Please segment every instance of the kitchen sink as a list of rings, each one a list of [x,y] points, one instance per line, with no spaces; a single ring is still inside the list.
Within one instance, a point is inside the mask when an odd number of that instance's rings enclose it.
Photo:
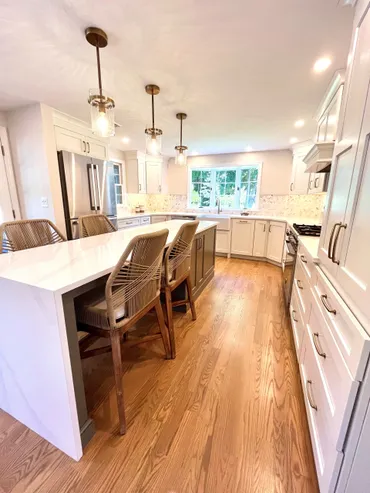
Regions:
[[[222,230],[230,230],[230,216],[221,214],[215,214],[209,213],[207,214],[198,214],[197,217],[198,218],[202,220],[207,220],[217,222],[217,229]]]

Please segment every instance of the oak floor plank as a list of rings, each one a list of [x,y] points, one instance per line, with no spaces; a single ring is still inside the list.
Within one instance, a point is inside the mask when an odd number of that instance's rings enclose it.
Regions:
[[[162,344],[157,341],[149,345],[133,348],[123,353],[125,402],[128,421],[128,433],[123,437],[119,436],[111,358],[109,353],[83,362],[88,409],[96,423],[97,433],[85,450],[83,458],[77,464],[5,413],[0,411],[0,493],[193,493],[318,493],[318,489],[292,333],[283,298],[281,269],[261,262],[218,258],[215,277],[196,302],[198,319],[193,322],[189,314],[174,313],[177,348],[177,360],[165,361]],[[155,319],[149,315],[136,329],[143,330],[154,327]]]

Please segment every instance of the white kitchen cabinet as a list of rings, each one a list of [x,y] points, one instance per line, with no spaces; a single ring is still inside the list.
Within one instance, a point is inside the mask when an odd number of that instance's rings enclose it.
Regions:
[[[283,245],[284,247],[285,237],[286,223],[284,222],[270,221],[269,227],[268,238],[267,251],[267,255],[266,255],[268,259],[278,263],[282,263]]]
[[[370,168],[368,151],[370,127],[370,105],[369,101],[370,59],[368,52],[370,41],[370,13],[368,9],[365,15],[360,18],[355,39],[355,45],[351,56],[352,62],[347,72],[347,81],[341,115],[343,119],[342,126],[338,132],[338,140],[335,147],[330,180],[328,202],[319,249],[319,257],[324,271],[341,292],[349,306],[363,323],[370,321],[370,264],[369,259],[370,229]]]
[[[230,232],[228,231],[217,230],[216,233],[216,253],[220,253],[227,254],[229,253],[230,243]]]
[[[164,222],[168,220],[168,216],[164,215],[153,215],[151,218],[151,222],[152,224],[157,223]]]
[[[127,193],[138,193],[147,194],[147,184],[146,163],[145,154],[141,152],[137,151],[128,151],[124,153],[125,157],[126,172],[127,184]]]
[[[309,144],[304,146],[299,146],[293,150],[292,171],[290,187],[290,194],[298,195],[301,194],[307,194],[309,185],[309,173],[306,173],[306,165],[303,161],[304,156],[306,155],[311,146]]]
[[[160,194],[162,191],[162,160],[146,160],[146,166],[147,188],[147,193],[152,194]]]
[[[253,255],[253,246],[254,236],[255,220],[233,219],[232,222],[232,229],[231,252],[233,254],[251,256]]]
[[[266,257],[266,246],[268,234],[269,225],[268,221],[263,221],[255,220],[255,228],[253,248],[253,256],[258,257]]]
[[[104,142],[99,141],[98,139],[94,139],[89,136],[85,136],[74,131],[61,127],[56,126],[55,129],[56,145],[58,150],[63,150],[82,155],[90,156],[90,157],[104,160],[108,159],[108,145]]]

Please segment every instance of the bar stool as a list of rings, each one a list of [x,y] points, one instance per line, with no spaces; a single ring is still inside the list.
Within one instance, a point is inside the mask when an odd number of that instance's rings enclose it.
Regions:
[[[98,235],[117,231],[117,229],[105,214],[90,214],[90,215],[86,215],[78,217],[79,235],[80,238]]]
[[[192,319],[196,321],[196,311],[193,297],[190,277],[191,255],[192,245],[199,221],[189,221],[180,228],[176,236],[166,252],[163,264],[161,292],[164,293],[168,327],[170,336],[171,344],[172,357],[175,358],[176,352],[173,324],[173,316],[172,311],[174,307],[190,304],[192,315]],[[186,282],[186,288],[187,296],[184,300],[172,301],[172,293],[182,282]]]
[[[66,239],[56,226],[49,219],[28,219],[26,220],[20,220],[4,223],[0,225],[0,253],[13,252],[57,243],[66,241]]]
[[[130,346],[162,338],[167,360],[172,358],[168,329],[165,324],[160,301],[160,283],[163,254],[169,230],[165,229],[154,233],[139,235],[132,239],[122,255],[113,271],[110,275],[105,286],[96,288],[80,297],[76,302],[76,316],[79,329],[90,333],[94,341],[99,337],[110,338],[110,345],[94,349],[86,350],[86,342],[80,356],[84,358],[112,351],[120,429],[122,436],[126,431],[126,422],[122,382],[122,372],[121,347],[123,335],[154,307],[161,333],[156,334],[150,334],[135,341],[128,340],[125,344]]]

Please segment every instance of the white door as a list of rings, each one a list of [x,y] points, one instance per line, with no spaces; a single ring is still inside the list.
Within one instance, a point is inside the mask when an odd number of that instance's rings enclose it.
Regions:
[[[152,194],[156,194],[161,193],[161,167],[162,169],[161,163],[153,161],[146,161],[147,184],[147,193]]]
[[[240,255],[253,256],[253,246],[254,234],[255,220],[232,219],[232,234],[231,249],[231,253]]]
[[[268,239],[267,254],[267,258],[274,261],[278,263],[282,263],[282,257],[285,240],[285,235],[286,223],[271,221],[269,227]]]
[[[143,158],[137,160],[138,172],[138,193],[142,193],[146,194],[147,192],[147,181],[146,166],[145,159]]]
[[[88,148],[86,138],[79,134],[63,128],[59,127],[55,127],[55,132],[57,148],[59,150],[64,150],[75,153],[80,154],[87,154]]]
[[[308,152],[309,148],[307,148],[307,153],[304,149],[293,155],[293,161],[292,174],[290,188],[290,194],[307,194],[308,190],[309,180],[310,174],[305,172],[307,165],[303,162],[303,158]]]
[[[86,138],[87,150],[87,154],[92,157],[97,159],[106,160],[108,159],[108,146],[98,140],[95,140],[90,138]]]
[[[6,222],[14,220],[12,200],[10,192],[10,184],[3,153],[1,151],[0,156],[0,224]],[[1,150],[3,147],[0,139]]]
[[[259,221],[255,220],[255,230],[253,248],[253,256],[258,257],[266,257],[266,242],[268,234],[268,227],[269,225],[267,221]]]
[[[216,252],[219,253],[224,253],[228,254],[229,252],[229,231],[216,230]]]

